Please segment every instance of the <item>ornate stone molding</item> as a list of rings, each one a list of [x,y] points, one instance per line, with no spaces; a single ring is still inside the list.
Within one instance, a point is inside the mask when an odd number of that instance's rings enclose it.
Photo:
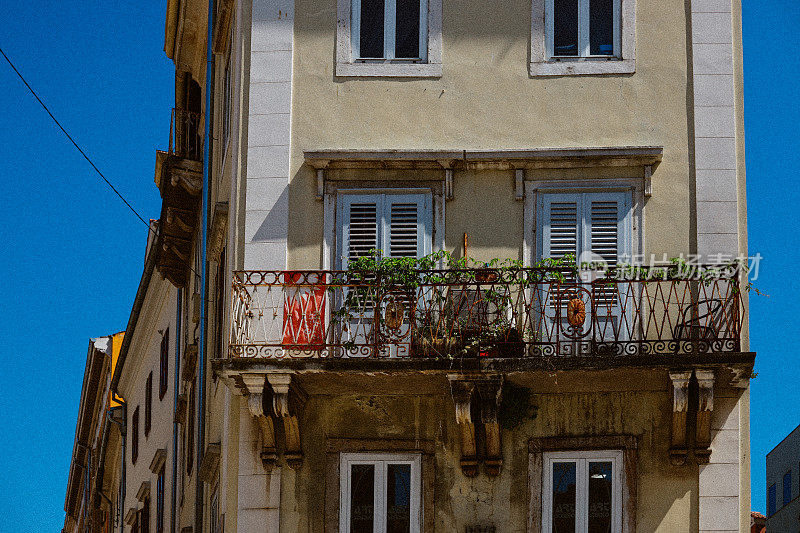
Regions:
[[[475,428],[472,415],[472,401],[475,388],[475,383],[449,376],[450,381],[451,393],[454,403],[456,421],[460,429],[461,451],[461,458],[460,462],[463,473],[469,477],[474,477],[477,473],[478,467]]]
[[[256,421],[260,430],[262,439],[262,450],[260,456],[265,467],[269,472],[275,464],[277,459],[277,453],[274,426],[272,418],[265,413],[263,404],[264,404],[265,375],[261,374],[242,374],[241,378],[248,392],[247,398],[247,403],[249,411]]]
[[[695,458],[699,464],[708,464],[711,452],[711,417],[713,409],[714,389],[715,376],[713,370],[698,370],[694,372],[698,383],[698,404],[696,422],[695,451]]]
[[[448,374],[455,410],[455,417],[460,430],[461,450],[461,458],[460,463],[464,474],[469,477],[477,475],[479,458],[483,459],[487,475],[494,476],[499,474],[502,464],[502,452],[498,414],[502,390],[503,378],[497,375],[471,375]],[[476,430],[476,418],[480,421],[483,439],[479,451]]]
[[[673,465],[684,465],[688,454],[687,431],[687,418],[689,399],[689,385],[692,375],[692,371],[681,371],[679,372],[670,372],[669,376],[672,383],[673,400],[671,441],[669,450],[670,460]]]
[[[274,416],[283,423],[285,440],[284,457],[288,465],[292,468],[298,468],[302,462],[302,451],[299,424],[299,415],[305,403],[307,396],[303,390],[293,380],[291,374],[267,374],[266,378],[272,390],[272,405]]]

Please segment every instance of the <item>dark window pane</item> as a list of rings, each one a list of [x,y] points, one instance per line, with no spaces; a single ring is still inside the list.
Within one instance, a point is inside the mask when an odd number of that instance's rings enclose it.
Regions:
[[[776,511],[776,485],[774,484],[768,488],[768,503],[767,516],[773,515]]]
[[[589,462],[589,506],[588,529],[589,533],[611,533],[612,509],[612,462]]]
[[[361,0],[360,27],[360,58],[384,58],[384,0]]]
[[[791,470],[784,475],[783,480],[783,506],[787,505],[792,501],[791,493],[792,495],[791,486]]]
[[[613,0],[590,0],[590,55],[613,55]]]
[[[352,465],[351,470],[350,493],[351,491],[350,512],[350,529],[351,533],[373,533],[373,527],[375,507],[374,502],[374,489],[375,469],[375,465]]]
[[[555,56],[578,56],[578,0],[554,0],[554,50],[553,52]]]
[[[395,58],[416,58],[420,57],[419,43],[420,29],[420,0],[396,0],[396,21],[395,54]]]
[[[387,533],[410,533],[410,503],[411,493],[410,484],[411,466],[406,464],[389,464],[387,467]]]
[[[558,462],[553,464],[552,525],[552,529],[553,533],[575,533],[576,503],[576,462]]]

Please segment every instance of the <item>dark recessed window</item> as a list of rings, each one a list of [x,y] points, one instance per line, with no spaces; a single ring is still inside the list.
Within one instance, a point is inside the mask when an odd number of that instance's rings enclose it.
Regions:
[[[353,0],[352,10],[354,22],[353,27],[354,37],[353,42],[355,59],[374,59],[425,60],[427,35],[426,30],[427,0]]]
[[[144,431],[145,437],[149,436],[150,431],[151,427],[152,417],[152,372],[150,372],[146,381],[145,390],[145,408]]]
[[[137,406],[133,413],[131,421],[131,461],[134,466],[138,458],[138,444],[139,421],[139,406]]]
[[[620,0],[547,0],[546,17],[550,57],[619,57],[620,25]]]
[[[159,383],[159,399],[162,400],[168,388],[168,375],[169,353],[169,328],[167,328],[162,337],[160,349]]]

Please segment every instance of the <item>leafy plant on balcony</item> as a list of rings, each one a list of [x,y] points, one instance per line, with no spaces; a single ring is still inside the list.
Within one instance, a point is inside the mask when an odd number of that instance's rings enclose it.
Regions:
[[[565,282],[574,276],[577,270],[573,255],[558,259],[547,258],[538,262],[533,270],[525,269],[521,261],[508,259],[483,262],[464,257],[456,258],[446,251],[440,251],[421,257],[384,257],[378,249],[350,261],[346,272],[332,282],[331,291],[341,291],[341,303],[331,315],[337,324],[346,324],[355,320],[371,321],[380,331],[400,327],[401,322],[411,329],[412,350],[418,355],[429,357],[447,357],[489,355],[505,357],[518,357],[524,354],[523,340],[535,340],[538,334],[507,316],[515,304],[513,291],[522,291],[540,282]],[[356,345],[352,339],[342,344],[351,351]],[[385,302],[376,314],[375,301]],[[387,310],[386,301],[391,301],[392,310]]]

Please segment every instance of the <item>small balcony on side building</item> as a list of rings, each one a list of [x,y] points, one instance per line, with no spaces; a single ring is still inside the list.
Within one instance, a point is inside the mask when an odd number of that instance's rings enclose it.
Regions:
[[[156,159],[155,180],[162,198],[162,205],[158,228],[159,235],[156,264],[158,271],[177,287],[185,287],[191,267],[191,242],[196,229],[201,201],[203,158],[203,150],[201,114],[178,108],[172,110],[169,136],[168,151],[157,151]]]

